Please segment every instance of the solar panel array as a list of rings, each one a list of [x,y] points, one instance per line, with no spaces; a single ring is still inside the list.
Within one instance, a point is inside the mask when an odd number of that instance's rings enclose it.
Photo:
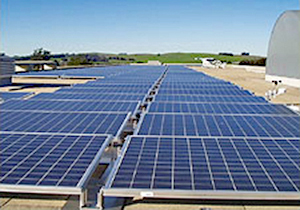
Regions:
[[[274,115],[278,114],[287,115],[294,115],[294,112],[286,108],[285,106],[265,103],[266,104],[245,104],[223,103],[204,103],[206,102],[198,103],[189,103],[167,102],[155,102],[151,104],[149,112],[158,113],[188,113],[211,114],[240,114],[263,115]]]
[[[56,113],[50,112],[43,112],[5,111],[1,111],[0,116],[2,125],[1,126],[1,131],[30,132],[62,133],[85,134],[108,134],[117,135],[118,130],[126,119],[128,113],[78,113],[60,112]]]
[[[122,195],[126,197],[140,195],[147,192],[145,196],[175,198],[185,197],[214,198],[222,194],[223,198],[228,198],[235,193],[245,192],[250,194],[236,194],[234,199],[248,195],[244,199],[263,199],[258,192],[263,192],[266,197],[268,193],[278,199],[299,199],[300,183],[300,130],[300,116],[284,106],[272,104],[235,85],[180,66],[170,66],[157,94],[139,125],[135,135],[128,139],[109,181],[103,191],[104,196]]]
[[[50,76],[71,77],[103,77],[108,78],[113,77],[111,78],[123,76],[126,77],[129,73],[130,75],[137,74],[141,74],[140,72],[144,70],[147,71],[149,70],[149,67],[145,66],[109,66],[105,67],[94,67],[90,68],[74,69],[63,70],[43,71],[33,72],[19,73],[18,76]],[[158,66],[158,67],[153,66],[150,68],[156,71],[160,71],[162,67]]]
[[[239,89],[227,88],[222,89],[218,88],[201,88],[200,90],[198,89],[160,89],[159,93],[163,94],[172,95],[211,95],[228,96],[235,95],[233,96],[242,95],[248,95],[252,94],[247,91],[240,91]]]
[[[300,180],[299,173],[299,150],[300,140],[293,139],[227,138],[184,138],[172,137],[172,138],[141,136],[136,136],[131,138],[129,145],[122,162],[112,184],[111,188],[148,189],[193,190],[207,190],[216,191],[220,190],[241,191],[282,191],[295,192],[299,191]]]
[[[0,92],[0,101],[6,101],[12,99],[18,99],[18,98],[20,99],[25,97],[31,95],[31,93],[25,92]]]
[[[145,95],[148,92],[149,88],[133,87],[106,87],[104,88],[100,86],[99,87],[93,88],[74,87],[70,88],[62,88],[59,90],[55,92],[60,93],[83,93],[81,94],[88,93],[96,93],[98,94],[103,93],[107,94],[108,93],[118,93],[122,92],[125,93],[129,93],[136,94],[134,93],[143,94]]]
[[[23,76],[34,75],[39,76],[56,75],[61,77],[84,76],[94,76],[98,77],[105,76],[105,79],[100,79],[71,87],[66,87],[53,93],[46,93],[38,94],[26,100],[16,99],[5,102],[0,105],[1,110],[0,115],[1,121],[0,132],[1,138],[0,142],[1,162],[0,191],[14,192],[17,188],[18,192],[34,192],[45,189],[46,193],[57,192],[65,193],[76,192],[73,190],[80,188],[76,193],[81,195],[82,189],[100,161],[100,158],[113,136],[117,136],[132,114],[136,112],[152,86],[165,70],[165,67],[126,67],[119,67],[92,68],[81,70],[70,70],[27,73]]]
[[[155,101],[160,102],[158,101],[167,102],[194,102],[213,103],[262,103],[266,103],[265,99],[261,97],[251,97],[253,96],[247,97],[243,97],[227,96],[203,95],[176,95],[160,94],[155,97]]]
[[[26,185],[43,186],[59,186],[76,187],[85,174],[91,173],[88,169],[97,155],[103,147],[108,136],[95,136],[64,135],[58,134],[54,135],[40,134],[0,134],[1,138],[0,144],[1,150],[1,160],[0,183],[3,184]]]
[[[50,100],[12,100],[4,104],[0,105],[1,110],[10,111],[42,111],[51,112],[49,111],[58,112],[135,112],[138,108],[136,101],[104,101],[106,100],[100,101],[80,101],[60,100],[56,101]]]
[[[80,101],[140,101],[144,99],[145,98],[145,94],[124,94],[126,93],[120,94],[113,94],[115,93],[105,94],[106,93],[100,94],[93,93],[87,94],[83,93],[85,94],[72,93],[68,92],[69,93],[41,93],[33,97],[32,100],[56,100],[54,101],[62,100],[75,101],[73,100]]]
[[[181,114],[154,114],[150,113],[145,116],[138,134],[145,135],[161,135],[190,136],[215,136],[230,137],[234,136],[239,137],[249,136],[264,137],[299,137],[299,131],[300,123],[299,116],[292,115],[290,116],[279,116],[235,115],[219,115]]]
[[[9,189],[22,191],[26,187],[27,191],[46,188],[62,192],[62,189],[77,189],[80,194],[83,187],[95,169],[105,148],[110,143],[112,136],[118,136],[131,115],[136,112],[141,104],[147,104],[147,109],[142,115],[133,136],[127,138],[103,192],[103,196],[118,196],[131,197],[145,193],[151,197],[184,198],[204,198],[214,198],[215,194],[228,198],[234,193],[251,193],[249,194],[234,194],[240,197],[261,199],[256,193],[262,192],[265,199],[270,192],[277,199],[299,199],[300,183],[300,119],[299,115],[281,105],[270,104],[264,98],[255,96],[250,92],[229,82],[217,79],[181,66],[158,67],[136,66],[111,67],[27,73],[23,76],[55,75],[61,77],[106,77],[94,81],[63,88],[53,93],[41,93],[27,100],[15,99],[9,100],[1,104],[0,148],[1,154],[0,191]],[[153,101],[145,100],[154,92]]]

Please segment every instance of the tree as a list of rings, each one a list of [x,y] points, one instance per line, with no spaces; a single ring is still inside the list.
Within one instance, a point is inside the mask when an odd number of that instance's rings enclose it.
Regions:
[[[72,56],[69,61],[68,64],[69,65],[85,65],[92,64],[92,62],[91,62],[87,59],[85,55],[75,55],[77,56]]]
[[[39,48],[35,50],[34,51],[31,57],[31,60],[49,60],[51,56],[51,52],[43,49],[44,48]]]
[[[255,59],[245,60],[240,61],[239,65],[245,65],[260,66],[266,66],[266,58],[259,58]]]

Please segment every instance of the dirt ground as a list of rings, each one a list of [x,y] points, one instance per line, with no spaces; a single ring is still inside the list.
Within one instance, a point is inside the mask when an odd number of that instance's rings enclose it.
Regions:
[[[256,95],[265,97],[265,93],[273,88],[273,84],[269,82],[265,81],[265,73],[257,73],[244,70],[246,69],[232,68],[231,67],[224,69],[212,69],[204,68],[197,66],[189,66],[194,70],[202,72],[208,75],[213,76],[217,78],[229,81],[244,88],[244,89],[248,90],[252,92]],[[271,99],[271,102],[275,103],[286,104],[291,104],[300,105],[300,89],[293,87],[285,85],[280,85],[280,88],[286,88],[286,93],[283,94]]]

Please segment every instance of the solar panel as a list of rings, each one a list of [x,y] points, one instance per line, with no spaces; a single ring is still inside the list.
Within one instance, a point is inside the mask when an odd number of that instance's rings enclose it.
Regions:
[[[76,69],[60,70],[46,71],[30,72],[22,73],[18,74],[19,78],[21,76],[51,76],[55,75],[60,77],[62,78],[67,77],[65,78],[74,77],[102,77],[109,78],[120,77],[124,76],[126,79],[126,75],[130,75],[139,76],[145,74],[149,74],[150,77],[155,77],[153,76],[158,75],[161,73],[165,70],[165,66],[107,66],[105,67],[96,67],[90,68]]]
[[[135,132],[136,136],[129,137],[126,142],[104,190],[104,195],[123,196],[149,195],[153,197],[182,198],[229,198],[264,199],[268,198],[285,199],[300,199],[300,161],[299,157],[300,143],[300,117],[283,106],[270,104],[262,97],[257,97],[233,84],[180,66],[169,67],[152,104],[148,103],[149,112],[142,116]],[[52,71],[50,75],[71,76],[105,76],[105,78],[76,85],[70,88],[63,88],[56,92],[39,94],[29,100],[13,100],[1,105],[1,135],[0,144],[1,152],[0,191],[13,192],[17,189],[25,189],[30,192],[42,189],[54,192],[63,191],[82,193],[81,188],[91,175],[111,137],[102,134],[109,134],[119,136],[130,116],[137,109],[139,102],[145,100],[147,93],[164,72],[166,67],[132,67],[123,67],[93,68],[84,70]]]
[[[248,96],[239,97],[233,96],[226,96],[206,95],[173,95],[159,94],[155,96],[155,101],[160,101],[173,102],[171,101],[178,102],[205,102],[232,103],[266,103],[267,101],[263,98],[262,97]]]
[[[36,193],[40,190],[49,190],[49,193],[54,191],[62,193],[68,191],[72,194],[71,188],[81,188],[85,185],[87,180],[92,174],[95,168],[99,163],[102,154],[109,143],[111,138],[106,135],[69,135],[27,134],[10,134],[0,133],[1,138],[0,143],[1,158],[0,185],[0,191],[6,191],[13,190]],[[81,194],[81,189],[79,189],[77,194]],[[46,186],[48,188],[39,188]]]
[[[64,133],[87,134],[109,134],[116,135],[123,124],[127,121],[130,114],[126,113],[90,113],[56,112],[35,112],[13,111],[1,111],[0,115],[1,123],[0,131],[23,132],[34,132],[57,133]]]
[[[272,116],[268,115],[237,115],[227,114],[217,115],[181,114],[155,114],[148,113],[145,116],[137,132],[140,135],[179,136],[210,136],[233,137],[296,137],[300,138],[299,126],[300,128],[300,116],[296,115],[276,115]]]
[[[175,91],[173,92],[180,91],[192,91],[201,90],[208,91],[225,90],[223,89],[230,91],[240,91],[241,89],[240,87],[233,85],[217,85],[218,83],[215,85],[211,85],[205,84],[201,85],[201,82],[200,84],[196,86],[197,85],[189,85],[191,86],[184,85],[182,88],[182,85],[166,86],[167,87],[160,86],[160,88],[158,89],[165,91]]]
[[[30,76],[39,75],[43,76],[52,75],[57,75],[61,77],[66,76],[111,76],[121,74],[129,71],[131,70],[123,67],[94,67],[94,68],[74,69],[61,70],[45,71],[33,72],[29,72],[18,74],[18,76]]]
[[[70,112],[74,111],[79,112],[135,112],[138,108],[139,102],[129,101],[62,101],[40,100],[12,100],[7,102],[0,105],[0,110],[10,110],[14,111],[18,110],[23,111],[51,111]]]
[[[227,198],[236,199],[238,195],[243,200],[243,195],[248,198],[263,199],[267,199],[269,192],[273,199],[299,199],[300,184],[299,169],[299,149],[293,145],[300,145],[300,139],[246,138],[209,138],[191,137],[187,138],[171,137],[134,136],[129,139],[112,175],[104,190],[104,195],[112,195],[116,193],[126,196],[140,195],[148,193],[150,197],[168,196],[168,198],[177,197],[183,198],[187,197],[194,198]],[[253,194],[246,194],[250,192]]]
[[[56,91],[56,93],[78,93],[82,94],[89,93],[105,94],[112,93],[125,93],[136,94],[134,93],[141,94],[146,94],[149,90],[149,88],[143,88],[145,89],[137,88],[131,88],[118,87],[114,88],[110,87],[102,88],[87,88],[77,87],[79,88],[74,87],[72,88],[63,88]]]
[[[150,106],[149,112],[164,113],[185,113],[208,114],[247,114],[258,115],[262,114],[266,115],[269,114],[273,115],[278,114],[284,115],[285,114],[295,114],[295,113],[283,105],[278,105],[265,103],[257,104],[246,104],[224,103],[222,104],[218,103],[190,103],[182,102],[184,103],[166,102],[153,102]]]
[[[206,77],[201,76],[199,77],[198,73],[195,74],[185,78],[183,74],[179,75],[174,75],[172,78],[169,73],[166,78],[164,80],[162,84],[162,87],[169,86],[176,87],[180,87],[182,84],[183,86],[190,85],[197,86],[210,85],[208,86],[215,85],[231,85],[233,84],[227,81],[219,80],[205,76]]]
[[[300,173],[300,131],[300,116],[281,105],[269,104],[264,98],[255,96],[232,84],[180,66],[172,67],[168,71],[153,102],[149,103],[148,111],[141,119],[134,136],[129,137],[126,141],[121,154],[115,165],[109,180],[99,195],[108,196],[167,198],[225,199],[282,200],[300,200]]]
[[[101,80],[97,80],[93,81],[93,83],[102,84],[124,84],[122,85],[133,84],[142,85],[144,84],[151,85],[161,76],[156,74],[154,78],[146,73],[143,75],[139,76],[129,75],[126,79],[126,75],[124,75],[116,77],[112,77]],[[146,76],[148,77],[145,77]]]
[[[195,83],[191,84],[187,83],[170,83],[164,82],[160,85],[160,89],[194,89],[211,88],[238,88],[238,87],[233,85],[230,83],[218,83],[220,82],[212,83]]]
[[[201,75],[201,73],[199,73],[195,72],[195,73],[189,75],[185,75],[188,73],[176,74],[172,74],[168,73],[166,78],[164,80],[164,84],[177,84],[175,83],[182,84],[223,84],[230,84],[229,82],[220,80],[215,78],[210,77],[206,75]]]
[[[159,89],[158,94],[178,95],[210,95],[229,96],[248,96],[252,94],[248,91],[237,89]]]
[[[91,93],[84,94],[72,93],[41,93],[31,98],[31,100],[36,100],[34,99],[41,100],[70,100],[91,101],[140,101],[144,99],[145,98],[145,94],[113,94],[109,94],[101,93],[103,94]]]
[[[23,98],[32,94],[33,93],[23,92],[0,92],[0,100],[3,99],[1,100],[5,101],[10,99]]]
[[[76,84],[72,87],[79,88],[100,88],[104,87],[109,88],[107,87],[114,88],[135,88],[148,89],[152,87],[152,84],[126,84],[120,83],[122,84],[116,83],[98,82],[93,81],[91,82],[90,82],[82,84]]]

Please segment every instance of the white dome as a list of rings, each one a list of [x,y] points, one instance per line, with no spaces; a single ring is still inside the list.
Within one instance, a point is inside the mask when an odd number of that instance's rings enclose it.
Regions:
[[[270,40],[267,58],[267,70],[266,74],[272,76],[279,76],[294,79],[300,79],[300,11],[287,11],[282,14],[278,19],[273,29]]]

